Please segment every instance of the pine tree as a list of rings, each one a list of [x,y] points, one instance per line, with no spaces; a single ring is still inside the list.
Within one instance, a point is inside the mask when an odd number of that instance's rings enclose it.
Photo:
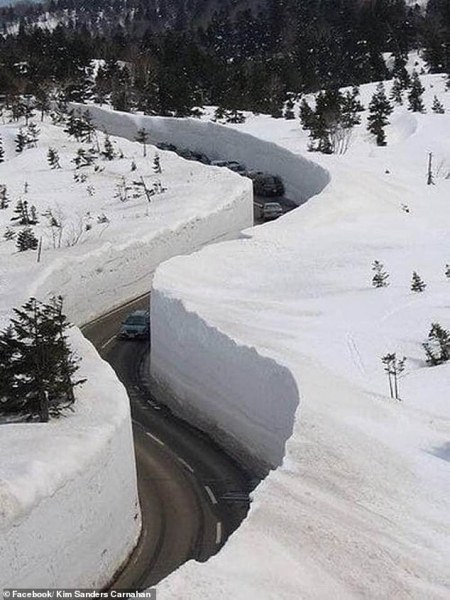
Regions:
[[[438,323],[433,323],[430,331],[428,335],[428,341],[423,344],[426,355],[426,361],[428,365],[433,366],[439,365],[447,362],[450,358],[450,332],[446,330]]]
[[[27,145],[28,140],[26,135],[22,128],[18,130],[18,132],[15,139],[16,148],[16,152],[19,153],[23,152],[23,151]]]
[[[432,107],[432,111],[437,114],[444,114],[445,112],[444,106],[443,105],[439,100],[435,94],[434,97]]]
[[[446,264],[445,269],[445,275],[449,280],[450,278],[450,264]]]
[[[17,238],[16,245],[20,253],[21,252],[31,250],[36,250],[38,246],[38,240],[35,236],[31,228],[27,227],[18,233]]]
[[[408,108],[413,112],[417,112],[424,113],[425,109],[422,98],[423,93],[425,90],[421,83],[420,78],[417,72],[413,71],[411,82],[410,90],[408,96],[409,105]]]
[[[19,200],[16,205],[14,212],[15,216],[11,217],[10,221],[17,221],[21,225],[30,225],[30,215],[28,209],[28,202],[25,200]]]
[[[27,146],[28,148],[37,146],[38,138],[39,138],[40,130],[34,122],[30,122],[28,126],[26,134],[27,140]]]
[[[313,126],[315,118],[314,111],[305,99],[303,99],[300,104],[300,118],[302,129],[307,130],[311,130]]]
[[[14,238],[16,234],[13,229],[12,229],[9,227],[8,226],[3,236],[5,240],[9,241],[10,240],[14,239]]]
[[[131,171],[133,172],[137,170],[137,166],[135,161],[133,160],[131,163]]]
[[[53,169],[61,169],[59,154],[57,150],[57,149],[50,147],[47,154],[47,159],[49,166]]]
[[[77,169],[92,165],[95,161],[96,157],[96,152],[94,148],[90,148],[87,150],[83,148],[79,148],[75,157],[72,161],[75,165]]]
[[[412,276],[411,287],[411,291],[418,292],[423,292],[427,286],[426,285],[420,277],[417,272],[414,271]]]
[[[153,166],[153,170],[155,174],[160,174],[163,172],[162,171],[159,154],[157,152],[154,157]]]
[[[0,209],[6,209],[9,205],[9,198],[6,185],[0,185]]]
[[[393,83],[390,95],[390,97],[396,104],[401,105],[403,104],[403,97],[402,95],[404,88],[402,84],[399,79],[395,79]]]
[[[105,159],[110,161],[114,159],[115,157],[115,153],[113,145],[108,134],[105,134],[104,145],[104,149],[101,154]]]
[[[384,265],[376,259],[372,266],[372,271],[374,271],[374,275],[372,279],[372,283],[373,287],[378,288],[386,287],[389,285],[388,281],[389,275],[384,269]]]
[[[293,120],[295,119],[294,106],[294,99],[292,95],[289,95],[286,101],[284,109],[284,118],[287,120]]]
[[[378,146],[386,146],[386,139],[384,127],[389,124],[388,116],[392,113],[392,108],[386,96],[383,83],[379,83],[369,105],[368,128],[367,126],[368,131],[376,136],[376,142]]]
[[[0,163],[2,163],[4,162],[5,152],[3,146],[3,141],[0,135]]]
[[[38,219],[37,210],[35,206],[33,204],[30,208],[29,217],[29,222],[31,225],[35,225],[38,223]]]
[[[71,407],[75,401],[74,388],[85,380],[74,380],[74,376],[78,369],[78,361],[68,344],[67,331],[69,324],[62,310],[62,297],[51,299],[49,304],[38,303],[33,297],[20,309],[14,309],[15,316],[6,330],[0,334],[0,400],[4,412],[21,415],[29,419],[47,422],[50,417],[58,417]]]
[[[147,145],[149,141],[150,137],[150,136],[146,129],[144,128],[140,128],[142,129],[139,129],[135,138],[135,140],[143,145],[143,157],[147,157]]]

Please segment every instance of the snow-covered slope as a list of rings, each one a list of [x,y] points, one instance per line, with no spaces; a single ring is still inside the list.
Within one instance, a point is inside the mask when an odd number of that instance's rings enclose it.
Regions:
[[[189,563],[159,586],[160,598],[253,599],[257,598],[310,599],[348,598],[445,599],[450,593],[450,477],[449,466],[450,406],[448,400],[450,366],[426,367],[423,345],[433,321],[450,330],[449,281],[444,272],[450,260],[450,98],[441,76],[427,76],[425,100],[428,111],[426,115],[413,114],[400,106],[392,116],[387,148],[377,148],[363,126],[356,129],[349,152],[342,156],[311,156],[332,175],[330,184],[317,196],[276,222],[247,231],[248,238],[207,248],[192,256],[173,259],[158,269],[154,281],[153,322],[165,325],[152,331],[153,374],[166,386],[173,387],[184,404],[193,399],[188,411],[205,410],[201,400],[208,395],[212,409],[217,396],[223,404],[209,430],[233,428],[241,447],[259,451],[261,422],[269,435],[285,434],[289,427],[278,428],[279,421],[292,416],[293,396],[275,392],[289,387],[292,379],[298,387],[297,408],[283,464],[256,489],[250,515],[221,553],[204,565]],[[305,155],[307,138],[296,123],[261,117],[254,117],[236,128]],[[381,357],[392,352],[408,360],[400,385],[401,401],[391,400]],[[276,376],[285,376],[285,383],[258,387],[256,379],[270,360],[281,365]],[[373,260],[381,260],[390,275],[390,285],[382,290],[371,287]],[[422,294],[410,291],[412,271],[417,271],[428,286]],[[427,153],[432,152],[436,185],[426,186]],[[434,93],[445,103],[447,115],[429,113]],[[366,106],[375,86],[363,87],[362,100]],[[189,372],[176,368],[188,359]],[[255,364],[260,355],[260,370]]]
[[[114,160],[98,159],[95,165],[76,170],[72,161],[79,146],[90,147],[68,139],[61,129],[44,122],[37,147],[16,155],[14,141],[19,126],[13,123],[0,126],[6,161],[0,164],[0,183],[6,186],[10,206],[0,210],[0,327],[4,327],[15,308],[32,296],[44,301],[53,294],[63,294],[67,315],[78,325],[148,290],[154,268],[166,258],[193,250],[214,240],[233,236],[253,222],[252,183],[230,172],[185,161],[170,153],[159,152],[162,174],[153,173],[154,148],[149,147],[147,159],[140,144],[112,139],[116,156]],[[81,358],[81,376],[88,380],[77,392],[75,412],[49,424],[2,424],[0,431],[0,587],[104,587],[132,550],[140,530],[140,523],[128,396],[116,377],[75,327],[70,337],[74,348]],[[11,219],[19,199],[35,206],[39,222],[33,228],[37,238],[42,238],[42,257],[38,264],[36,251],[17,252],[17,233],[24,228]],[[167,191],[153,197],[150,206],[136,181],[152,187],[158,180]],[[49,146],[58,149],[61,169],[51,170],[46,160]],[[128,199],[120,200],[117,195],[129,186]],[[8,241],[3,237],[8,228],[16,235]],[[49,209],[60,226],[52,228]],[[98,134],[100,149],[104,147],[104,135]]]

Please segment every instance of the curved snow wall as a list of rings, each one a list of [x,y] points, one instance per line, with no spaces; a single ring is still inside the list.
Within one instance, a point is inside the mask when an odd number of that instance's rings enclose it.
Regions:
[[[112,135],[134,140],[139,129],[145,128],[152,144],[163,142],[171,143],[180,148],[188,148],[193,151],[205,153],[211,160],[235,160],[244,164],[250,169],[264,171],[281,177],[285,185],[287,197],[300,204],[311,197],[321,192],[330,181],[330,175],[324,168],[305,158],[295,154],[275,144],[220,124],[190,118],[186,119],[133,115],[128,113],[116,112],[93,105],[72,104],[73,107],[82,110],[88,108],[96,126]]]
[[[45,425],[2,425],[0,440],[0,454],[5,458],[0,465],[0,587],[102,587],[108,584],[132,551],[140,532],[140,516],[137,498],[136,476],[128,396],[111,368],[100,359],[89,343],[75,329],[74,348],[83,359],[81,376],[89,380],[78,392],[77,414]],[[252,222],[252,187],[250,182],[236,177],[236,181],[222,210],[169,227],[163,231],[119,244],[105,243],[87,252],[83,245],[61,250],[57,259],[42,266],[38,275],[29,282],[27,289],[18,291],[14,302],[18,304],[32,295],[41,300],[60,293],[65,297],[65,311],[74,323],[81,325],[110,309],[149,290],[154,269],[160,263],[177,254],[189,253],[213,241],[234,237]],[[79,293],[80,289],[86,290],[83,298]],[[128,114],[125,129],[130,127]]]
[[[140,533],[141,523],[137,492],[134,452],[127,394],[109,365],[100,360],[94,348],[76,329],[71,334],[71,343],[83,357],[80,375],[88,380],[77,393],[77,413],[68,418],[44,424],[1,425],[0,454],[4,459],[0,468],[0,590],[7,587],[26,588],[88,587],[101,588],[109,584],[114,575],[126,561],[136,544]]]
[[[178,414],[205,431],[241,463],[246,465],[255,473],[265,475],[269,469],[280,465],[283,459],[285,443],[292,433],[295,411],[298,404],[298,389],[290,371],[269,358],[263,357],[253,348],[240,345],[207,323],[195,313],[188,311],[180,300],[171,298],[158,288],[158,274],[157,270],[151,298],[152,324],[152,364],[153,393]]]

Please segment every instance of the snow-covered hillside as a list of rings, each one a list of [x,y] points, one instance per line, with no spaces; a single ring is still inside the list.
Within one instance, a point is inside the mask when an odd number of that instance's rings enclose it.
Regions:
[[[450,408],[449,400],[450,364],[427,367],[423,346],[433,321],[450,330],[449,294],[450,282],[444,271],[450,260],[450,96],[440,75],[424,76],[426,114],[409,113],[404,106],[395,109],[388,131],[388,147],[376,147],[363,122],[355,131],[350,148],[344,156],[307,154],[331,174],[331,182],[321,193],[278,221],[246,231],[246,239],[209,247],[192,256],[173,259],[158,269],[154,280],[152,349],[153,375],[176,391],[182,405],[191,400],[188,412],[204,411],[204,398],[221,398],[220,410],[210,429],[227,442],[219,428],[231,429],[250,453],[262,438],[289,430],[283,418],[292,414],[292,395],[277,394],[273,386],[258,386],[254,378],[272,361],[280,365],[277,378],[285,372],[285,387],[291,377],[298,388],[297,407],[283,464],[256,490],[250,515],[221,553],[204,565],[189,563],[160,585],[161,598],[252,599],[256,598],[311,599],[347,598],[447,599],[450,587],[450,474],[449,470]],[[308,139],[297,123],[259,116],[235,128],[305,155]],[[400,401],[391,399],[381,357],[393,352],[406,357],[406,368],[400,380]],[[388,288],[371,287],[373,261],[381,260],[390,276]],[[410,290],[412,272],[416,270],[428,286],[421,294]],[[447,109],[444,115],[431,113],[430,109],[435,93]],[[426,185],[429,152],[433,153],[434,185]],[[362,101],[367,106],[375,85],[362,87]],[[190,372],[175,368],[187,359]],[[256,367],[258,354],[261,358],[261,370]]]
[[[65,311],[77,326],[149,290],[154,267],[169,257],[194,250],[214,240],[233,236],[253,222],[252,183],[230,172],[185,161],[171,153],[159,152],[161,174],[153,172],[155,147],[147,147],[148,156],[144,158],[141,144],[111,138],[114,159],[99,155],[94,164],[76,169],[73,161],[80,146],[87,150],[98,142],[80,143],[68,138],[61,128],[40,122],[41,133],[37,145],[17,154],[15,141],[20,127],[26,130],[25,123],[0,125],[5,161],[0,164],[0,214],[0,325],[3,329],[15,308],[32,296],[45,301],[52,295],[63,294]],[[78,391],[73,413],[48,424],[1,424],[0,432],[0,587],[104,587],[128,556],[140,532],[140,521],[128,396],[111,369],[99,357],[75,327],[70,337],[74,350],[82,358],[80,374],[88,380]],[[18,251],[17,239],[26,226],[12,220],[19,201],[27,202],[29,217],[35,213],[38,223],[30,226],[37,240],[43,239],[40,263],[37,250]],[[46,159],[49,147],[58,151],[60,168],[51,169]],[[97,134],[100,151],[105,151],[105,135]],[[149,204],[142,182],[148,190],[157,189]]]

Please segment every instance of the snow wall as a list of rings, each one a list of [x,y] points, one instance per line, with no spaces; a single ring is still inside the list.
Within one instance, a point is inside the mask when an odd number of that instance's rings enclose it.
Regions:
[[[171,409],[199,427],[214,438],[236,458],[256,473],[263,475],[271,468],[282,463],[285,443],[292,433],[295,411],[298,404],[298,392],[296,384],[289,371],[271,359],[262,357],[255,349],[240,345],[203,321],[197,314],[187,310],[181,301],[170,298],[158,290],[158,276],[156,272],[151,299],[152,323],[152,359],[153,393],[165,403],[170,397]],[[258,405],[258,414],[253,410]]]
[[[103,588],[126,561],[137,542],[141,528],[128,397],[124,388],[108,364],[100,360],[93,346],[74,327],[70,341],[83,358],[80,375],[88,380],[77,393],[77,412],[69,417],[45,424],[14,424],[1,426],[0,453],[3,458],[0,471],[0,589],[10,587],[26,588],[85,587]]]
[[[83,359],[83,373],[90,381],[79,392],[77,414],[47,425],[2,425],[0,441],[0,454],[7,458],[0,466],[0,587],[101,587],[107,585],[126,560],[137,542],[141,527],[128,396],[112,371],[98,356],[94,350],[75,328],[74,348]],[[154,269],[159,263],[179,254],[189,253],[211,242],[235,237],[253,222],[252,191],[251,181],[236,176],[226,201],[220,198],[218,211],[171,227],[152,235],[120,244],[105,243],[86,253],[82,245],[60,251],[59,258],[48,263],[13,300],[17,305],[32,295],[42,300],[56,293],[65,296],[65,311],[75,324],[81,325],[115,307],[148,291]],[[117,135],[141,127],[131,115],[109,115]],[[17,448],[19,439],[22,452],[11,453],[11,448]]]
[[[112,135],[134,140],[139,129],[145,128],[152,144],[162,142],[171,143],[180,148],[185,148],[206,154],[211,160],[235,160],[244,164],[250,169],[264,171],[282,177],[286,190],[286,196],[299,204],[322,191],[330,180],[329,174],[324,168],[301,156],[296,155],[272,142],[264,141],[251,135],[211,122],[204,122],[197,119],[182,119],[163,117],[139,116],[121,112],[116,112],[90,104],[89,110],[96,126]],[[86,110],[85,105],[71,104],[74,108]]]

